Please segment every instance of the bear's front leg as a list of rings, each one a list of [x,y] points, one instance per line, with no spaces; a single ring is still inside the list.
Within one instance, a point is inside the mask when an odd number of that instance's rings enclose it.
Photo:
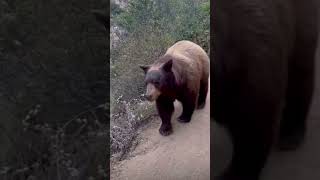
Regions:
[[[161,127],[160,127],[159,131],[161,135],[166,136],[170,135],[172,132],[171,118],[174,110],[174,103],[173,105],[174,99],[169,98],[161,96],[156,100],[156,104],[159,115],[162,121]]]
[[[249,125],[244,122],[243,121],[243,125],[239,124],[233,126],[227,127],[231,136],[233,144],[233,154],[232,161],[228,168],[223,174],[219,176],[214,178],[218,180],[259,180],[260,175],[271,149],[273,137],[272,125],[265,125],[261,126],[255,125],[249,126],[255,123],[251,121]],[[261,118],[263,123],[266,120]]]
[[[187,95],[182,98],[181,101],[183,107],[183,111],[181,115],[178,117],[178,121],[184,123],[190,122],[191,118],[196,106],[196,100],[197,96],[194,92],[193,94],[189,94],[187,97]]]

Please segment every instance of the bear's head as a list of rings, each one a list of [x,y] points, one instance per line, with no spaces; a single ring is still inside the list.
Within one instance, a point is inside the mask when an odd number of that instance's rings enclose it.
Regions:
[[[145,74],[145,78],[146,90],[145,97],[150,101],[155,101],[158,97],[162,95],[167,96],[173,96],[175,91],[174,90],[176,86],[176,82],[174,74],[172,70],[173,63],[172,59],[170,59],[166,61],[166,62],[158,64],[148,65],[140,65],[140,68],[144,70]]]

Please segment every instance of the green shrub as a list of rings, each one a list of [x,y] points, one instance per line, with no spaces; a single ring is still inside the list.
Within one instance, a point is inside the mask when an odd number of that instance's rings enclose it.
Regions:
[[[170,0],[166,1],[156,0],[131,0],[127,9],[114,18],[114,22],[128,31],[131,35],[138,34],[145,34],[149,32],[157,33],[159,35],[168,34],[175,41],[185,39],[196,41],[198,39],[206,39],[206,41],[195,42],[205,47],[209,41],[209,30],[210,6],[209,1],[199,2],[201,1],[179,0]]]

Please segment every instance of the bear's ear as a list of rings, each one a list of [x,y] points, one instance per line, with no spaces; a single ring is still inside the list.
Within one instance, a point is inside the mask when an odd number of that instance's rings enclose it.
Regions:
[[[170,72],[172,68],[172,59],[171,59],[165,63],[162,67],[162,69],[166,72]]]
[[[149,65],[140,65],[139,67],[143,70],[145,74],[146,74],[149,69],[151,66]]]

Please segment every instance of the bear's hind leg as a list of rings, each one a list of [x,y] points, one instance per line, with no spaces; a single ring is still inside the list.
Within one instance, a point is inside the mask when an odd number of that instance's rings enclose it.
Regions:
[[[174,103],[173,105],[174,100],[171,99],[166,97],[161,96],[156,100],[156,104],[159,115],[162,121],[161,127],[160,127],[159,131],[161,135],[166,136],[170,135],[173,131],[172,130],[171,119],[174,109]]]
[[[199,95],[197,109],[201,109],[204,108],[206,101],[207,94],[208,90],[208,79],[204,80],[203,79],[200,83],[200,86]]]
[[[196,106],[196,102],[197,96],[196,94],[190,94],[189,96],[185,96],[181,101],[183,108],[182,114],[178,117],[178,121],[184,123],[190,122],[191,118]]]
[[[250,127],[241,125],[236,127],[231,127],[229,130],[232,139],[233,145],[233,153],[232,162],[223,174],[213,179],[222,180],[258,180],[261,172],[264,166],[271,149],[272,141],[272,126],[263,130],[255,129],[257,127],[253,126]]]
[[[288,88],[287,89],[286,104],[283,113],[283,118],[280,125],[280,129],[278,146],[279,150],[293,150],[300,146],[303,142],[306,130],[306,121],[309,108],[311,103],[314,85],[314,69],[314,56],[312,52],[313,51],[306,53],[310,55],[307,56],[301,53],[296,53],[294,56],[293,64],[289,70]],[[299,62],[304,64],[298,64]]]

